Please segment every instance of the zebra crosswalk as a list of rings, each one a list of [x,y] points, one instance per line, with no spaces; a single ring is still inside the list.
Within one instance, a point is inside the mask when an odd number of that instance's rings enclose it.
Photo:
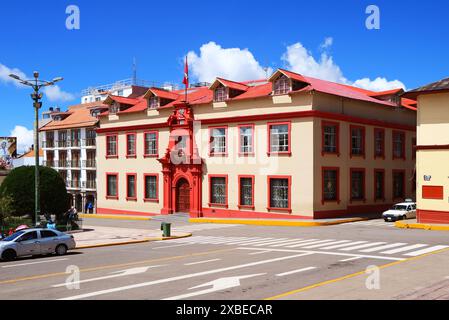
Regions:
[[[382,219],[375,219],[377,220],[360,221],[352,222],[340,225],[343,226],[358,226],[377,227],[385,227],[390,228],[395,227],[395,224],[393,223],[386,222]]]
[[[219,245],[261,248],[269,250],[282,249],[314,250],[325,251],[334,250],[335,252],[363,254],[372,253],[386,255],[394,255],[399,254],[409,257],[413,257],[447,248],[449,248],[449,245],[432,245],[420,243],[421,244],[414,244],[402,242],[390,243],[384,241],[348,240],[324,239],[301,239],[262,237],[235,237],[213,236],[191,236],[193,237],[179,239],[170,241],[171,244],[176,243],[181,244],[192,245],[196,244],[205,245]]]

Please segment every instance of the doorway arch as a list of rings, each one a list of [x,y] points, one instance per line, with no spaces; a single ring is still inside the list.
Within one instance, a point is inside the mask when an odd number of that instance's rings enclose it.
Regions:
[[[189,182],[184,178],[180,178],[182,179],[179,179],[176,185],[175,202],[175,208],[176,212],[183,213],[190,213],[191,205],[190,207],[191,194],[191,190]]]

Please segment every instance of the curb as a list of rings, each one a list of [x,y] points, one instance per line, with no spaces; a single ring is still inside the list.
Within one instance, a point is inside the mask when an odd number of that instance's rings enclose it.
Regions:
[[[277,226],[300,227],[308,227],[327,226],[336,225],[355,222],[362,221],[371,220],[368,218],[355,218],[345,219],[334,221],[319,222],[313,221],[290,221],[268,220],[256,220],[234,219],[222,219],[194,218],[190,218],[189,221],[191,223],[205,223],[228,224],[238,224],[249,225],[272,226]]]
[[[189,233],[188,234],[180,236],[165,237],[167,238],[161,237],[145,238],[140,240],[136,240],[120,242],[110,243],[106,243],[94,245],[78,246],[74,249],[72,250],[86,249],[103,247],[107,247],[125,245],[144,243],[156,241],[165,241],[191,237],[192,235],[193,234]]]
[[[94,219],[106,219],[125,220],[132,220],[143,221],[147,221],[151,220],[151,217],[128,216],[118,215],[113,215],[93,214],[79,214],[79,217],[87,219],[91,218]]]
[[[449,225],[435,225],[416,223],[409,223],[401,221],[397,221],[396,223],[395,221],[395,227],[405,229],[417,229],[433,231],[449,231]]]

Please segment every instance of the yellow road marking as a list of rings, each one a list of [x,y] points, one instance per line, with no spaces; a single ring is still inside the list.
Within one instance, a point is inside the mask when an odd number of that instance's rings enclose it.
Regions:
[[[127,263],[95,267],[83,269],[80,269],[80,272],[88,272],[102,270],[132,266],[141,264],[158,262],[165,261],[176,260],[185,258],[205,255],[235,250],[235,247],[230,249],[225,249],[210,251],[194,253],[185,255],[177,256],[146,260],[138,261]],[[68,275],[64,272],[59,272],[57,273],[52,273],[33,276],[23,277],[19,278],[0,281],[0,284],[8,284],[25,281],[61,276]]]
[[[337,278],[325,281],[318,283],[305,287],[287,292],[274,296],[263,299],[266,300],[275,300],[298,293],[306,291],[329,284],[334,283],[361,275],[366,274],[367,269],[362,271],[358,272]],[[397,261],[380,266],[377,268],[381,269],[389,267],[403,263],[423,258],[427,256],[447,251],[449,251],[449,248],[445,248],[437,251],[425,254],[415,257],[409,258],[399,261]]]

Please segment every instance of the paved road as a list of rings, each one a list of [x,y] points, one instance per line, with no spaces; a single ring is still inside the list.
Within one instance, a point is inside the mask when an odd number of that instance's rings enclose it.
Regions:
[[[396,229],[380,220],[325,227],[303,228],[207,224],[189,224],[181,217],[173,217],[174,229],[195,233],[193,237],[170,241],[133,245],[80,250],[64,257],[29,258],[0,264],[0,299],[208,299],[265,299],[293,290],[361,271],[372,265],[383,265],[433,252],[449,247],[449,240],[446,232]],[[88,219],[89,225],[118,226],[133,228],[158,229],[160,221],[133,221]],[[77,269],[81,271],[79,277],[72,271]]]

